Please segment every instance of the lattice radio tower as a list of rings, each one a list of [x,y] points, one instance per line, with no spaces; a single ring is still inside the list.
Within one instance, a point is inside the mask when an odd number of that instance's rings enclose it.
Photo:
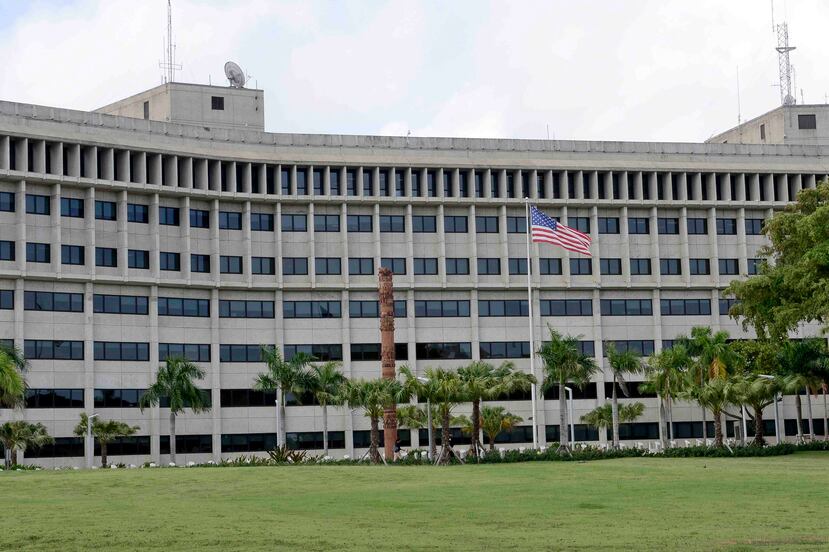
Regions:
[[[785,20],[779,24],[774,24],[774,15],[773,11],[774,5],[772,0],[772,23],[777,39],[777,43],[776,50],[778,54],[779,80],[780,97],[782,105],[792,105],[796,103],[796,93],[792,94],[794,68],[790,61],[790,52],[796,49],[794,46],[790,46],[789,39],[787,22]]]

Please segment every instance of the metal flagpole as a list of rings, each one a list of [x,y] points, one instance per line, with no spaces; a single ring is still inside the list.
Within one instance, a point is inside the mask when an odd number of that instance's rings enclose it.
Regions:
[[[529,326],[530,366],[531,376],[536,377],[534,357],[533,305],[531,273],[531,224],[529,204],[529,198],[525,197],[526,213],[527,262],[528,303]],[[536,383],[532,383],[531,390],[532,422],[533,446],[534,450],[538,448],[538,433],[537,412]]]

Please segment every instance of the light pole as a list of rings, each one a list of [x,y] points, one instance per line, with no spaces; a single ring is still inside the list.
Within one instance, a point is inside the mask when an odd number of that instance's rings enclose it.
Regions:
[[[780,425],[778,403],[779,392],[775,391],[774,398],[774,404],[775,426],[775,433],[777,445],[781,443]],[[770,375],[760,374],[759,377],[772,381],[776,379],[774,376]]]
[[[92,431],[92,420],[99,415],[92,413],[87,418],[86,444],[87,454],[86,464],[87,469],[91,469],[93,467],[94,459],[94,443]]]
[[[573,397],[573,391],[569,386],[565,386],[566,396],[567,394],[568,407],[569,425],[570,439],[570,443],[574,443],[574,433],[573,410],[573,403],[572,405]]]
[[[427,458],[431,459],[431,445],[433,441],[432,417],[430,401],[428,394],[426,398],[428,442],[427,447]],[[428,384],[430,380],[425,377],[419,376],[415,379],[424,384]]]

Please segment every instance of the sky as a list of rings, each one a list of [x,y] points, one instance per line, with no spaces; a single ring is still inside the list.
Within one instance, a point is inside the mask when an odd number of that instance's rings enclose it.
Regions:
[[[736,124],[773,108],[780,104],[771,0],[394,0],[244,0],[220,1],[172,0],[177,61],[183,65],[176,81],[226,85],[222,67],[227,59],[237,61],[251,77],[251,85],[265,90],[266,131],[277,132],[511,138],[648,141],[701,141]],[[159,84],[167,15],[165,0],[0,0],[0,99],[84,110],[90,110]],[[775,20],[788,22],[800,102],[800,88],[807,103],[823,103],[829,90],[829,73],[825,69],[825,27],[829,17],[828,0],[775,0]]]

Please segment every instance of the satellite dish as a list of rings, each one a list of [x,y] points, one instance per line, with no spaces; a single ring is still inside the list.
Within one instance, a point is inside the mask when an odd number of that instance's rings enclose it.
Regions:
[[[245,75],[239,65],[232,61],[225,62],[224,68],[225,74],[230,83],[230,86],[236,88],[243,88],[246,80]]]

